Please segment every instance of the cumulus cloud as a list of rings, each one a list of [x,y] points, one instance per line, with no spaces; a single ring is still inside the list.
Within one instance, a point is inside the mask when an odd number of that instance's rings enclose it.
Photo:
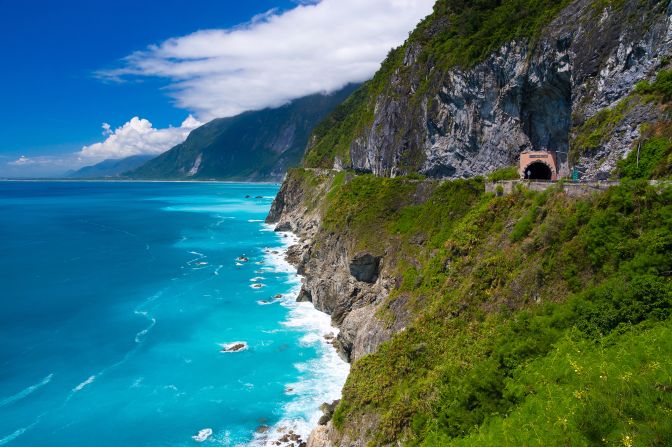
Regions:
[[[93,161],[107,159],[119,159],[135,155],[157,155],[162,153],[185,140],[190,131],[203,124],[190,115],[182,123],[180,127],[170,127],[163,129],[154,128],[151,122],[146,119],[135,117],[123,125],[113,130],[109,123],[102,123],[103,134],[106,138],[104,141],[83,147],[78,155],[84,160]]]
[[[109,79],[122,80],[138,76],[163,77],[171,82],[170,89],[178,105],[194,112],[202,119],[230,116],[244,111],[279,106],[295,98],[319,92],[333,91],[351,82],[361,82],[371,77],[389,50],[401,44],[417,23],[431,11],[435,0],[330,0],[314,1],[298,0],[296,7],[286,12],[271,11],[256,17],[247,24],[231,29],[202,30],[183,37],[173,38],[126,57],[120,67],[99,72],[99,76]]]
[[[203,124],[190,115],[177,127],[170,127],[162,129],[154,128],[151,122],[146,119],[135,117],[123,125],[115,129],[108,123],[103,123],[102,128],[105,139],[101,142],[82,147],[79,151],[55,155],[13,156],[0,155],[0,177],[58,177],[68,172],[88,165],[92,165],[106,159],[119,159],[134,155],[158,155],[162,153],[185,140],[190,131]]]

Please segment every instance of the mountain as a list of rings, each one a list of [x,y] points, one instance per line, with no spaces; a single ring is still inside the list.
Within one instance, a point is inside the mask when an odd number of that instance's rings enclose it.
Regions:
[[[669,37],[670,8],[667,1],[591,0],[490,0],[467,2],[460,0],[438,0],[433,14],[420,24],[404,45],[390,52],[380,71],[316,129],[306,155],[305,166],[318,167],[342,166],[386,176],[420,173],[433,177],[469,177],[517,163],[519,154],[527,149],[556,151],[562,174],[566,175],[575,167],[589,179],[606,179],[644,131],[641,122],[657,123],[667,119],[658,102],[635,92],[637,83],[653,81],[659,71],[669,67],[672,41]]]
[[[301,168],[289,170],[267,219],[279,231],[291,230],[300,237],[287,256],[303,277],[299,299],[328,314],[339,331],[331,343],[352,366],[340,400],[324,406],[324,416],[307,443],[310,447],[358,446],[505,446],[672,445],[672,383],[668,373],[672,368],[672,8],[667,0],[438,0],[433,13],[416,28],[403,46],[390,52],[380,71],[314,128]],[[492,184],[485,178],[502,179],[514,175],[520,154],[529,149],[554,151],[563,175],[575,169],[591,182]]]
[[[155,157],[155,155],[136,155],[121,159],[108,159],[92,166],[86,166],[74,172],[67,173],[66,177],[71,178],[102,178],[121,177],[123,173],[138,168],[148,161]]]
[[[216,119],[191,132],[186,141],[140,167],[127,173],[129,177],[140,179],[216,179],[258,181],[280,181],[288,168],[299,164],[313,127],[356,89],[357,85],[349,85],[342,89],[329,95],[317,94],[298,99],[282,107],[248,112],[229,118]]]

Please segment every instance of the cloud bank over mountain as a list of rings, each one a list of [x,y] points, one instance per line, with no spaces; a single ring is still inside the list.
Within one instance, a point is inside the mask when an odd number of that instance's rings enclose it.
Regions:
[[[349,83],[366,81],[376,72],[389,50],[401,44],[418,22],[432,11],[434,0],[297,0],[295,8],[283,11],[274,9],[234,28],[202,30],[182,37],[174,37],[127,56],[116,67],[98,71],[97,76],[102,79],[123,82],[151,77],[168,80],[167,90],[177,105],[192,114],[179,127],[155,128],[149,120],[141,118],[142,112],[117,128],[103,123],[104,140],[61,155],[36,156],[27,148],[26,156],[15,153],[0,161],[0,176],[53,176],[107,159],[117,159],[140,154],[159,154],[184,141],[191,130],[214,118],[233,116],[242,112],[280,106],[294,99],[321,92],[334,92]]]
[[[319,2],[301,2],[296,8],[282,12],[273,10],[255,18],[247,24],[231,29],[202,30],[186,36],[173,38],[127,56],[119,67],[98,72],[101,78],[121,81],[138,77],[157,77],[169,79],[170,91],[178,106],[194,113],[201,120],[231,116],[244,111],[279,106],[292,99],[315,93],[336,90],[351,82],[361,82],[371,77],[390,49],[401,44],[419,21],[431,12],[434,0],[323,0]]]

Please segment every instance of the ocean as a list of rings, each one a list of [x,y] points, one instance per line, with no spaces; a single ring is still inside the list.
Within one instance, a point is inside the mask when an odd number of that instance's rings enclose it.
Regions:
[[[310,303],[295,303],[301,280],[284,258],[284,251],[294,240],[293,235],[275,233],[263,221],[279,187],[266,184],[93,182],[0,182],[0,446],[119,446],[269,445],[289,429],[305,437],[320,417],[319,404],[338,398],[349,369],[323,337],[338,330],[331,327],[329,317],[315,310]],[[232,345],[242,349],[236,352],[223,352]]]

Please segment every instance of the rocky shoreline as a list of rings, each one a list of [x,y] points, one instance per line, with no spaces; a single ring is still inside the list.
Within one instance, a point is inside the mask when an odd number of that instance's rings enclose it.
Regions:
[[[308,422],[308,428],[302,424],[295,424],[293,419],[284,420],[274,426],[270,426],[262,423],[256,430],[255,438],[251,445],[255,446],[286,447],[306,447],[311,444],[306,438],[309,430],[313,429],[316,425],[326,423],[325,419],[327,414],[330,419],[337,402],[333,402],[334,397],[339,396],[346,372],[344,371],[343,378],[338,381],[338,396],[332,391],[319,394],[329,394],[328,403],[322,401],[322,406],[317,402],[309,407],[315,410]],[[283,272],[286,268],[296,269],[296,274],[303,279],[303,275],[297,256],[302,257],[305,244],[303,233],[298,232],[293,225],[279,225],[267,218],[268,230],[277,232],[283,242],[283,248],[279,250],[265,249],[265,255],[274,258],[269,262],[274,263],[281,258],[286,264],[283,268]],[[288,295],[277,294],[270,299],[259,301],[260,306],[285,301],[284,306],[291,302],[291,297],[297,297],[295,301],[299,303],[307,301],[300,298],[303,288],[299,289],[297,283],[297,288]],[[338,330],[325,326],[318,330],[320,343],[330,348],[334,346]],[[298,304],[297,308],[303,319],[307,318],[315,323],[316,319],[305,313],[307,308],[311,308],[310,313],[320,311],[312,306]],[[331,364],[334,359],[340,363],[335,350],[322,361],[321,366],[325,363],[334,368]],[[320,374],[319,381],[330,381],[324,384],[324,390],[328,390],[333,377],[323,377],[330,374]],[[293,385],[287,385],[285,392],[289,394],[302,393]],[[315,336],[315,327],[313,327],[311,337]],[[320,327],[327,321],[316,324]],[[314,342],[316,338],[311,338],[309,342]],[[302,305],[306,307],[301,311]],[[321,415],[317,411],[322,411]]]
[[[314,172],[322,181],[308,188],[299,179],[291,175],[287,177],[274,201],[266,221],[267,224],[275,225],[275,231],[293,233],[299,241],[287,249],[286,260],[297,269],[298,274],[303,277],[301,289],[296,301],[312,303],[316,309],[331,316],[332,325],[339,329],[338,334],[326,340],[334,347],[342,359],[350,363],[376,350],[381,343],[403,328],[406,317],[399,312],[395,317],[395,322],[390,328],[376,316],[378,308],[387,297],[394,283],[393,279],[386,274],[384,256],[357,251],[351,238],[331,234],[323,229],[320,208],[309,206],[313,199],[323,196],[331,187],[335,173],[328,170]],[[331,419],[338,401],[326,402],[322,405],[323,416],[311,433],[307,442],[307,447],[325,447],[339,444]],[[341,440],[358,445],[356,439],[348,440]]]

